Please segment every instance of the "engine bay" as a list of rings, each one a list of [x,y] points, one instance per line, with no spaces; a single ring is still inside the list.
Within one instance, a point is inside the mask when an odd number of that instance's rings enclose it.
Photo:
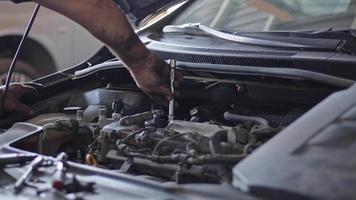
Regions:
[[[47,156],[55,156],[62,152],[68,153],[70,161],[95,167],[132,175],[160,182],[174,182],[179,184],[192,183],[231,183],[233,167],[308,110],[307,104],[293,104],[289,102],[278,102],[273,104],[267,97],[261,100],[270,103],[264,104],[249,95],[255,93],[246,87],[235,83],[224,83],[208,80],[188,80],[183,81],[175,107],[175,120],[169,119],[167,107],[160,106],[147,95],[139,90],[120,84],[116,85],[109,81],[104,83],[106,87],[93,88],[85,90],[82,88],[56,95],[46,100],[48,108],[52,108],[52,112],[44,112],[28,120],[27,123],[43,127],[43,131],[38,135],[18,141],[12,145],[13,147]]]
[[[91,67],[84,63],[74,70],[71,69],[37,81],[43,86],[38,90],[42,98],[26,98],[36,102],[32,105],[35,114],[30,118],[23,118],[19,115],[9,116],[7,121],[2,121],[1,126],[9,126],[20,121],[42,128],[41,132],[14,142],[9,146],[24,151],[54,157],[63,152],[69,156],[69,161],[122,174],[128,174],[163,183],[176,183],[180,184],[199,183],[230,184],[232,180],[232,168],[326,97],[337,90],[338,88],[301,79],[239,74],[224,72],[196,71],[181,64],[177,68],[184,73],[184,78],[176,90],[173,119],[168,107],[160,104],[138,88],[128,72],[121,63],[114,60],[104,61],[96,60],[101,64]]]
[[[212,105],[208,108],[201,106],[191,108],[188,113],[183,112],[177,116],[176,120],[168,121],[165,110],[155,109],[153,104],[143,105],[151,100],[141,93],[117,91],[109,91],[100,89],[86,94],[90,96],[97,94],[108,96],[117,96],[112,101],[112,109],[108,110],[105,105],[90,105],[84,110],[79,107],[68,107],[64,109],[67,114],[60,116],[53,116],[44,115],[30,120],[31,123],[44,126],[43,133],[39,136],[37,152],[44,155],[54,156],[61,152],[65,152],[70,156],[70,160],[93,166],[141,176],[161,181],[173,181],[179,183],[219,183],[231,181],[231,171],[232,167],[263,143],[280,131],[280,128],[271,127],[268,121],[261,117],[245,116],[230,113]],[[211,112],[220,112],[219,119],[215,119]],[[128,102],[127,98],[134,103],[133,107],[123,102]],[[148,109],[144,112],[137,111]]]

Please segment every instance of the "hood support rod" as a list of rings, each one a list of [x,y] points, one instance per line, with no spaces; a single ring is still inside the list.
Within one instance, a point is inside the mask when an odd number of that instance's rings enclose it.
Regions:
[[[5,83],[5,85],[3,88],[3,92],[0,101],[0,119],[2,118],[4,109],[5,100],[7,96],[7,92],[8,92],[13,73],[19,56],[23,48],[23,45],[28,36],[29,33],[32,27],[37,15],[40,8],[40,4],[38,3],[37,3],[34,10],[32,15],[29,21],[23,36],[16,51],[15,55],[9,68],[7,76]]]

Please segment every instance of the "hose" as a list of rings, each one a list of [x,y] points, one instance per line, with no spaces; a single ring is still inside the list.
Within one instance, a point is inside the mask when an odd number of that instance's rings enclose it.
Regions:
[[[152,119],[154,117],[154,113],[152,112],[143,112],[145,113],[140,113],[135,115],[122,117],[118,122],[120,126],[128,126],[137,124],[141,124],[148,120]]]
[[[224,115],[224,119],[228,121],[242,122],[247,121],[253,122],[257,124],[265,127],[269,127],[269,123],[266,119],[259,117],[245,116],[241,115],[233,114],[229,112],[225,112]]]
[[[151,155],[139,153],[137,153],[125,151],[125,155],[129,157],[133,157],[147,159],[154,162],[159,163],[186,163],[195,165],[208,164],[235,164],[237,163],[246,157],[246,155],[244,154],[235,155],[231,154],[225,154],[207,155],[203,155],[195,157],[191,157],[185,154],[176,154],[168,156]]]
[[[128,142],[132,139],[138,134],[144,131],[146,131],[150,129],[151,128],[142,128],[140,129],[139,129],[131,133],[124,138],[122,139],[117,140],[116,144],[117,148],[120,148],[118,147],[120,144],[124,144]]]
[[[186,135],[186,133],[182,133],[169,137],[167,137],[159,141],[155,146],[152,152],[152,155],[158,155],[158,150],[162,144],[166,141],[180,137]]]
[[[209,145],[210,153],[213,155],[215,155],[223,152],[223,147],[221,146],[221,142],[225,141],[227,136],[227,132],[226,130],[222,130],[215,133],[214,134],[210,139],[209,141]]]

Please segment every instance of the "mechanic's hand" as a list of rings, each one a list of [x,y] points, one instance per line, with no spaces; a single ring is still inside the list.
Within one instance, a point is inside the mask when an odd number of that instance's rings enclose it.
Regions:
[[[20,102],[21,97],[33,93],[37,93],[36,89],[30,86],[24,85],[25,84],[14,83],[16,84],[11,84],[8,91],[4,104],[4,110],[8,112],[22,112],[27,114],[31,114],[32,110],[29,106],[24,104],[25,103]],[[2,94],[4,87],[1,87],[0,90],[1,94]]]
[[[151,53],[144,62],[140,63],[135,66],[130,67],[130,71],[138,87],[149,95],[156,101],[160,104],[167,105],[168,101],[173,98],[169,83],[170,83],[170,66],[162,59],[155,55]],[[177,74],[177,82],[181,79],[179,74]]]

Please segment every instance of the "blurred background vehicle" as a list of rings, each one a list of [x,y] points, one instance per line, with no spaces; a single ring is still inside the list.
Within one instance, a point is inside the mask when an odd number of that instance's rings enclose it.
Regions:
[[[13,82],[22,82],[34,79],[72,66],[81,62],[96,52],[102,45],[101,43],[89,34],[86,30],[67,18],[59,14],[42,7],[31,31],[29,37],[24,46],[23,51],[19,58],[13,78]],[[7,71],[25,29],[28,21],[33,11],[34,7],[33,3],[14,4],[9,1],[0,1],[0,84],[2,85],[6,77]]]

